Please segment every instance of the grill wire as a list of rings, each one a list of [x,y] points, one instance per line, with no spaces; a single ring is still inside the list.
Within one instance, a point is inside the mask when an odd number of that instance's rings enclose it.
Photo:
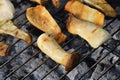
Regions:
[[[21,78],[19,78],[17,74],[14,73],[23,67],[23,66],[33,58],[40,53],[41,55],[41,51],[38,49],[39,50],[35,52],[37,53],[35,53],[28,59],[22,64],[20,65],[15,69],[9,72],[4,79],[6,79],[11,76],[13,75],[17,78],[16,79],[24,80],[28,77],[34,72],[38,69],[49,60],[51,59],[49,57],[44,59],[44,61],[36,66],[36,68],[35,68],[30,72]],[[117,47],[120,46],[120,42],[119,40],[115,40],[114,38],[111,39],[116,43],[118,44],[112,49],[107,46],[109,45],[101,45],[102,48],[103,46],[103,50],[108,50],[108,53],[103,57],[96,61],[97,62],[93,65],[83,74],[82,75],[80,79],[80,80],[88,73],[99,63],[104,59],[111,53],[113,53],[119,57],[120,57],[120,54],[118,52],[114,52]],[[36,43],[37,39],[32,42],[32,43],[27,45],[24,49],[20,50],[19,51],[19,52],[15,54],[12,58],[7,61],[0,66],[0,69],[4,68],[6,66],[15,59],[26,50],[30,47],[34,45]],[[115,63],[110,66],[105,70],[102,73],[98,78],[97,80],[98,80],[109,71],[113,68],[113,66],[119,62],[120,62],[120,60],[117,60]],[[57,69],[57,68],[61,65],[57,64],[52,68],[41,78],[42,80],[47,77],[50,73]],[[96,49],[91,49],[91,51],[86,55],[82,58],[81,59],[79,64],[87,59],[91,54],[95,52],[98,48]],[[25,11],[27,9],[22,10],[22,12],[18,13],[17,14],[17,11],[13,20],[13,22],[19,17],[24,14],[25,16]],[[63,45],[62,46],[63,48],[71,42],[76,38],[77,38],[76,36],[74,37],[69,40]],[[65,25],[64,18],[63,20],[56,16],[54,16],[54,18],[64,25]],[[14,47],[15,44],[20,43],[18,42],[22,40],[19,39],[18,40],[10,45],[8,50],[9,50],[13,47]],[[70,71],[67,71],[66,73],[59,77],[61,78],[58,79],[63,80],[64,80],[64,79]],[[105,28],[107,27],[116,20],[116,18],[113,19],[108,23],[103,27]],[[26,19],[22,24],[21,23],[19,28],[22,28],[25,24],[29,23]],[[82,43],[78,48],[75,49],[76,53],[80,48],[81,50],[81,46],[84,45],[84,41],[85,43],[84,39]],[[26,2],[28,1],[24,0],[23,1],[21,0],[22,1],[17,4],[20,4],[16,6],[19,7],[19,5],[22,5],[22,3],[28,3]],[[37,29],[33,27],[30,31],[29,29],[29,32],[31,35],[33,31]],[[120,28],[111,35],[114,36],[116,33],[120,31]],[[9,37],[5,37],[1,40],[0,41],[8,40],[6,39]],[[117,79],[116,77],[116,80],[119,80],[120,78],[120,74]],[[54,15],[58,14],[60,12],[56,12]],[[30,5],[25,8],[32,6],[33,5]]]

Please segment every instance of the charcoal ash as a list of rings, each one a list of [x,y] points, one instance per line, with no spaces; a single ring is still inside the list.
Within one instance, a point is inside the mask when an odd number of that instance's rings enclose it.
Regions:
[[[120,46],[118,46],[115,50],[120,56]]]
[[[11,62],[0,71],[0,79],[2,79],[10,72],[16,69],[28,59],[39,50],[34,49],[31,47],[29,48],[22,53],[15,59]],[[34,69],[41,63],[45,60],[45,56],[41,55],[44,53],[40,53],[38,54],[27,63],[21,68],[14,73],[15,74],[20,76],[17,77],[21,78],[20,77],[24,76],[28,73],[32,71]],[[47,71],[49,71],[50,67],[51,69],[50,64],[48,68],[48,64],[45,64],[43,65],[36,71],[31,75],[29,75],[31,76],[26,79],[31,80],[37,80],[42,78]],[[21,50],[25,48],[26,47],[26,43],[25,43],[21,41],[15,45],[14,48],[15,48],[14,51],[13,50],[10,54],[13,58],[13,55],[16,55],[14,54],[20,52],[17,50]],[[56,74],[54,73],[52,73],[51,76],[48,77],[47,80],[50,79],[54,79],[52,80],[56,79],[57,80],[58,78]],[[15,77],[11,75],[11,77],[6,80],[14,80],[16,79],[12,79]],[[9,58],[10,57],[7,58],[6,56],[7,60],[6,59],[3,60],[6,60],[6,61],[10,59],[11,59],[11,57]],[[51,62],[47,62],[50,63],[51,63],[52,66],[53,64],[52,62]],[[21,46],[22,44],[22,48]],[[57,63],[53,63],[55,64]],[[32,79],[31,77],[32,75]],[[2,72],[3,71],[5,72]]]
[[[80,64],[71,71],[67,76],[69,79],[70,80],[78,80],[86,70],[90,69],[89,68],[86,63],[87,62],[83,62]],[[88,80],[90,76],[90,74],[86,74],[88,75],[84,76],[83,80]]]
[[[118,15],[120,15],[120,7],[117,7],[116,10]]]
[[[119,25],[120,21],[118,18],[116,19],[109,25],[104,29],[106,30],[111,34],[112,34],[118,30],[119,28],[120,30],[120,23]]]
[[[111,55],[109,55],[98,64],[97,65],[97,66],[93,72],[91,78],[90,79],[96,80],[102,73],[102,72],[112,65],[113,64],[120,58],[115,55],[111,53],[108,53]],[[120,71],[115,72],[117,71],[115,70],[119,70],[115,67],[114,67],[109,71],[108,72],[108,73],[103,76],[100,80],[104,80],[105,79],[109,80],[113,80],[117,77],[120,72]],[[105,56],[105,54],[101,55],[104,56]],[[107,52],[106,54],[108,54]],[[118,73],[117,74],[117,72],[118,72]]]
[[[102,73],[105,70],[110,66],[116,62],[119,58],[119,57],[114,54],[115,52],[120,53],[120,46],[117,47],[113,53],[111,53],[107,53],[110,52],[103,47],[100,47],[88,57],[81,63],[70,72],[65,78],[65,80],[78,80],[92,65],[96,63],[96,61],[100,59],[106,55],[106,54],[110,54],[92,69],[87,75],[82,78],[82,80],[94,80],[98,78]],[[0,69],[0,80],[4,78],[8,74],[12,71],[16,69],[22,64],[39,50],[36,43],[34,44],[23,52],[15,59],[2,69]],[[11,76],[6,80],[17,80],[17,76],[20,79],[24,77],[25,75],[29,73],[44,61],[48,56],[47,56],[43,53],[41,52],[34,57],[31,60],[18,70]],[[65,35],[66,33],[68,37],[66,41],[66,42],[70,40],[72,38],[76,36],[69,33],[65,29],[66,18],[68,17],[67,13],[60,9],[62,9],[64,5],[64,4],[58,9],[53,6],[50,5],[52,4],[50,4],[45,7],[51,12],[51,13],[57,22],[60,26],[63,31],[64,29]],[[72,49],[73,51],[79,47],[80,45],[81,47],[77,52],[81,57],[82,58],[93,50],[88,43],[78,36],[67,45],[68,46],[63,47],[66,51]],[[39,68],[28,77],[27,76],[26,80],[39,80],[49,71],[55,66],[58,64],[51,59],[49,60]],[[12,47],[10,52],[9,52],[8,56],[0,58],[0,65],[1,65],[7,61],[8,60],[9,60],[21,50],[25,48],[25,47],[29,45],[25,42],[21,40],[19,42]],[[13,21],[17,27],[18,27],[27,32],[34,28],[35,27],[28,22],[24,25],[23,24],[27,21],[24,13],[14,20]],[[100,80],[114,80],[120,73],[120,63],[117,63],[108,73],[103,76]],[[58,80],[59,78],[60,77],[66,73],[66,72],[63,66],[61,66],[61,65],[57,68],[44,79],[45,80]],[[105,20],[105,25],[109,23],[111,25],[108,25],[105,29],[111,34],[115,32],[119,29],[120,29],[119,20],[119,18],[115,19],[111,24],[112,18],[107,19],[109,20]],[[17,16],[26,10],[27,7],[31,6],[27,0],[26,0],[19,5],[18,2],[20,2],[23,0],[15,0],[17,1],[11,0],[14,4],[16,8],[16,11],[15,16]],[[115,39],[111,39],[104,44],[106,46],[110,49],[112,49],[116,47],[116,45],[118,45],[120,39],[119,37],[120,33],[119,31],[112,37]],[[31,35],[33,41],[37,39],[38,37],[38,36],[43,32],[35,28],[35,30],[29,34]],[[4,42],[10,45],[18,40],[18,39],[11,36],[6,36],[8,37]],[[56,14],[58,12],[59,12],[59,13],[54,16],[55,12]],[[60,0],[63,1],[64,3],[64,0]],[[67,0],[65,0],[66,3]],[[58,11],[60,10],[61,10],[60,12]]]
[[[82,75],[94,64],[95,64],[95,62],[103,57],[108,54],[110,54],[98,64],[86,75],[80,80],[95,80],[101,75],[104,70],[105,70],[113,64],[120,58],[112,53],[108,53],[110,52],[106,50],[101,47],[95,51],[90,57],[88,57],[84,63],[85,64],[87,65],[84,65],[81,63],[76,67],[81,66],[79,69],[76,69],[76,68],[69,73],[68,76],[70,80],[79,80],[77,79],[81,78]],[[108,72],[108,73],[103,76],[100,80],[115,80],[113,79],[117,78],[118,74],[120,73],[119,68],[120,65],[116,65],[118,64],[114,65],[118,67],[114,67],[109,71]],[[80,70],[84,72],[76,73],[74,72],[78,72]],[[92,64],[89,62],[93,59]],[[90,59],[91,57],[92,59]],[[75,77],[76,76],[78,77]]]
[[[117,47],[115,46],[119,44],[119,41],[112,39],[111,39],[107,41],[104,45],[108,47],[109,49],[113,50],[115,48]]]
[[[118,31],[113,37],[114,39],[120,41],[120,31]]]

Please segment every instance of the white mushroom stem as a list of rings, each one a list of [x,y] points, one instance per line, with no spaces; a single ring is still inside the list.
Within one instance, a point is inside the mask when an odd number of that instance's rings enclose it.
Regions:
[[[87,41],[93,48],[97,48],[98,47],[107,40],[111,37],[109,33],[97,25],[94,24],[89,22],[78,19],[71,15],[72,16],[69,16],[67,23],[67,28],[70,33],[79,35],[81,37]]]
[[[10,1],[11,0],[0,0],[0,21],[12,19],[14,16],[15,9],[13,5]]]
[[[58,63],[64,66],[65,66],[66,71],[67,70],[71,70],[75,65],[76,67],[77,62],[78,64],[79,59],[79,55],[78,55],[75,53],[69,53],[62,49],[60,46],[52,37],[45,33],[44,33],[41,35],[40,36],[37,41],[38,46],[41,50],[43,52],[47,55],[52,59]]]
[[[5,34],[13,36],[23,40],[28,43],[31,43],[31,36],[27,33],[19,29],[15,26],[11,20],[6,20],[8,21],[4,21],[0,22],[0,34]]]

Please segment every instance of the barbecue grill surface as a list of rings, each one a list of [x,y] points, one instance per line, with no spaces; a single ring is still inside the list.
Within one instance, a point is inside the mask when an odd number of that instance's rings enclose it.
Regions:
[[[0,41],[3,42],[7,43],[9,45],[8,54],[8,55],[4,57],[0,57],[0,80],[44,80],[60,80],[58,79],[65,80],[79,80],[77,79],[84,80],[112,80],[116,80],[114,79],[120,80],[120,29],[120,15],[119,17],[120,11],[120,1],[118,0],[107,0],[116,10],[118,14],[118,16],[114,18],[106,17],[105,18],[105,24],[104,28],[112,35],[112,39],[109,40],[99,47],[100,48],[95,49],[91,48],[87,42],[81,38],[77,36],[70,34],[66,29],[66,20],[68,16],[68,13],[64,11],[64,7],[65,3],[69,0],[61,0],[62,4],[58,9],[54,7],[50,1],[48,2],[50,3],[45,5],[48,10],[49,11],[60,26],[62,30],[68,37],[66,41],[61,45],[65,50],[73,50],[74,48],[75,52],[79,53],[81,57],[80,62],[73,70],[69,71],[69,72],[64,70],[64,68],[60,65],[51,60],[51,59],[39,50],[36,44],[36,41],[39,35],[43,33],[43,32],[35,28],[26,18],[26,9],[31,6],[35,6],[38,4],[28,1],[30,0],[11,0],[14,5],[16,9],[15,16],[12,20],[17,27],[27,32],[32,36],[32,40],[33,40],[31,44],[28,44],[21,40],[13,37],[11,36],[1,34],[0,37]]]

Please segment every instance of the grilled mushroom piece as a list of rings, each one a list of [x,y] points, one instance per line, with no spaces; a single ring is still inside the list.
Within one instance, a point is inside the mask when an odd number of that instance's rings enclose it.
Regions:
[[[103,27],[104,23],[104,14],[103,14],[97,10],[89,7],[90,6],[88,6],[84,4],[79,1],[75,0],[71,0],[73,1],[68,1],[66,5],[65,6],[65,10],[71,13],[78,18],[81,19],[91,22]]]
[[[0,42],[0,56],[6,56],[7,51],[8,47],[8,45],[4,43]]]
[[[59,26],[50,14],[44,6],[40,5],[39,5],[35,7],[28,8],[26,14],[28,20],[37,28],[41,30],[46,33],[51,34],[53,37],[54,35],[54,37],[58,43],[61,43],[65,41],[66,39],[66,35],[62,33],[62,32]]]
[[[95,7],[96,8],[100,10],[105,14],[108,16],[112,17],[116,17],[117,13],[116,14],[115,8],[114,10],[110,4],[109,5],[107,1],[103,0],[83,0],[84,3],[85,1],[85,3]]]
[[[102,28],[100,27],[97,26],[99,25],[96,25],[90,22],[85,21],[78,19],[71,15],[70,15],[67,21],[67,28],[70,33],[78,35],[87,41],[93,48],[97,48],[98,47],[103,43],[106,41],[111,37],[109,33]]]
[[[13,5],[10,1],[11,0],[0,0],[0,21],[12,19],[14,16],[15,9]]]
[[[5,21],[1,21],[0,24],[0,34],[6,34],[16,37],[25,41],[28,43],[31,43],[31,38],[29,34],[19,29],[15,26],[11,20],[7,20]]]
[[[48,2],[48,0],[30,0],[39,4],[44,4]]]
[[[60,0],[52,0],[53,5],[57,8],[61,7],[60,6]]]
[[[53,4],[56,8],[59,8],[60,6],[60,0],[51,0]],[[30,0],[39,4],[44,4],[48,2],[50,0]]]
[[[45,33],[44,33],[40,35],[37,41],[37,44],[38,46],[41,50],[43,52],[56,62],[64,66],[67,71],[68,71],[74,68],[79,62],[79,57],[80,59],[79,54],[75,53],[69,53],[63,50],[60,46],[53,38],[54,37],[52,37]]]

